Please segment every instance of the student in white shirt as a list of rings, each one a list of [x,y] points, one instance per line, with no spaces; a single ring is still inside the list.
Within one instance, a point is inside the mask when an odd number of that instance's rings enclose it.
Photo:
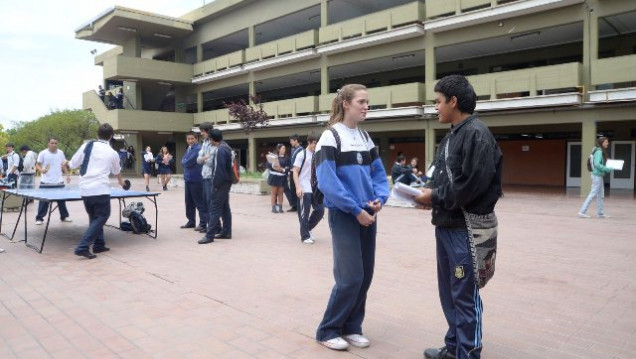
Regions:
[[[307,148],[299,151],[296,155],[292,170],[293,179],[298,199],[298,214],[300,225],[301,242],[305,244],[313,244],[315,239],[310,231],[322,220],[324,213],[324,207],[322,203],[315,203],[312,198],[311,175],[311,169],[313,156],[318,139],[318,136],[312,131],[307,138]],[[310,212],[313,206],[313,212]]]
[[[35,167],[37,160],[37,154],[33,151],[31,151],[29,145],[23,145],[20,149],[23,159],[23,170],[20,174],[20,184],[21,188],[34,188],[35,184]]]
[[[104,123],[98,128],[98,136],[99,140],[86,143],[79,148],[68,164],[71,169],[80,167],[80,193],[89,217],[89,226],[82,237],[74,252],[76,255],[91,259],[97,256],[94,254],[111,250],[105,244],[103,228],[111,213],[109,174],[116,175],[120,186],[123,186],[124,182],[120,174],[121,170],[118,153],[110,147],[110,142],[114,132],[111,125]],[[93,253],[88,249],[92,245]]]
[[[39,153],[36,164],[36,169],[42,174],[40,184],[41,190],[50,187],[57,188],[64,187],[64,183],[63,174],[66,174],[66,183],[70,182],[70,173],[67,168],[63,165],[66,161],[63,151],[58,149],[58,140],[55,136],[49,138],[48,148]],[[46,214],[49,208],[49,202],[40,201],[38,207],[38,212],[36,216],[36,225],[41,225]],[[62,222],[72,222],[69,216],[65,201],[57,201],[60,217]]]
[[[19,175],[18,167],[20,158],[18,154],[14,152],[14,145],[11,143],[6,143],[6,154],[1,157],[7,160],[7,166],[6,175],[9,181],[12,181],[14,188],[17,184],[17,180]]]

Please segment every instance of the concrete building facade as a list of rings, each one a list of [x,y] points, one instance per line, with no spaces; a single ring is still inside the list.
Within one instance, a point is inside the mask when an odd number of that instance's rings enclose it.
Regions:
[[[420,166],[429,164],[447,127],[438,123],[433,103],[435,82],[445,75],[459,73],[468,77],[479,97],[477,111],[496,136],[505,155],[504,184],[590,188],[590,179],[584,164],[598,134],[610,137],[612,157],[625,160],[624,170],[613,172],[607,179],[610,188],[634,189],[636,140],[636,2],[629,0],[367,0],[363,2],[351,0],[216,0],[180,17],[172,17],[116,6],[100,14],[76,30],[76,38],[117,45],[95,57],[95,65],[102,66],[106,89],[124,88],[124,108],[109,110],[93,90],[83,93],[83,107],[93,111],[100,122],[110,122],[123,140],[137,149],[169,145],[179,159],[185,148],[185,133],[205,121],[213,122],[240,155],[241,164],[254,172],[265,162],[264,154],[295,132],[303,137],[311,131],[323,132],[335,91],[346,83],[362,83],[368,87],[371,109],[363,126],[373,138],[388,169],[399,151],[420,159]],[[246,134],[223,104],[259,94],[270,117],[269,125]]]

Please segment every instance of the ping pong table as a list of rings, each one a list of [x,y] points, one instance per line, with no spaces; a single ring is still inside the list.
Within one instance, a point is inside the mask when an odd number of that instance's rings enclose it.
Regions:
[[[78,201],[82,200],[79,188],[67,187],[63,188],[13,189],[4,189],[2,197],[2,208],[0,208],[0,233],[8,238],[13,242],[25,241],[25,245],[42,253],[50,222],[51,214],[57,209],[57,205],[50,202],[63,201]],[[28,235],[27,214],[28,204],[34,200],[49,202],[49,208],[43,237],[39,246],[33,239],[29,240]],[[161,193],[116,189],[111,189],[111,199],[117,199],[119,204],[119,227],[107,224],[107,226],[120,229],[122,222],[122,205],[126,207],[126,199],[137,198],[145,198],[154,204],[155,212],[155,221],[154,228],[144,235],[157,239],[158,211],[156,197]],[[17,196],[22,198],[22,204],[11,237],[2,232],[2,224],[4,212],[4,204],[7,197],[12,195]],[[14,241],[13,239],[23,214],[24,214],[24,240]]]

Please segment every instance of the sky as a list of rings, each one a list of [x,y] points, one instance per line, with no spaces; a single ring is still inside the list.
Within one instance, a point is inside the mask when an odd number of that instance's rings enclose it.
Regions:
[[[75,39],[75,30],[114,5],[147,11],[170,16],[179,17],[213,0],[60,0],[56,1],[22,0],[20,1],[0,1],[0,77],[3,81],[3,88],[0,92],[0,122],[5,129],[13,127],[14,122],[32,121],[53,111],[67,109],[82,109],[82,93],[96,88],[102,81],[102,67],[94,65],[94,57],[113,47],[113,45],[104,44]],[[94,49],[98,50],[95,56],[89,52]]]

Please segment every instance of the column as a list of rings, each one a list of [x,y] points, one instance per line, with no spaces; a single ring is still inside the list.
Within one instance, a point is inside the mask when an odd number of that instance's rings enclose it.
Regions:
[[[321,27],[325,27],[325,26],[329,25],[329,15],[328,4],[329,0],[321,0]]]
[[[584,21],[583,26],[583,61],[582,84],[584,86],[585,92],[591,90],[591,80],[592,66],[598,59],[599,34],[598,19],[597,12],[593,11],[594,9],[587,4],[586,4],[581,8],[585,13],[583,17]]]
[[[203,111],[203,95],[202,91],[197,91],[197,113],[202,113]]]
[[[330,92],[330,86],[329,82],[330,82],[328,62],[328,58],[324,55],[323,55],[320,60],[320,64],[321,88],[321,95],[328,95]]]
[[[418,168],[422,168],[422,172],[426,172],[429,166],[433,163],[435,155],[436,147],[436,140],[435,129],[430,126],[433,121],[437,121],[437,119],[426,119],[425,142],[425,163],[420,163]]]
[[[248,27],[248,46],[251,47],[255,46],[255,29],[253,25]]]
[[[434,33],[427,33],[424,38],[425,54],[425,71],[426,93],[426,100],[434,100],[434,83],[436,79],[435,45],[434,38]]]
[[[248,162],[247,160],[248,171],[252,172],[256,172],[257,163],[256,152],[257,149],[256,140],[253,133],[248,134]]]
[[[581,143],[582,141],[581,152],[581,189],[580,196],[583,197],[587,196],[591,188],[591,178],[589,173],[587,170],[587,160],[592,151],[595,146],[597,130],[597,123],[592,119],[586,119],[582,122]]]

